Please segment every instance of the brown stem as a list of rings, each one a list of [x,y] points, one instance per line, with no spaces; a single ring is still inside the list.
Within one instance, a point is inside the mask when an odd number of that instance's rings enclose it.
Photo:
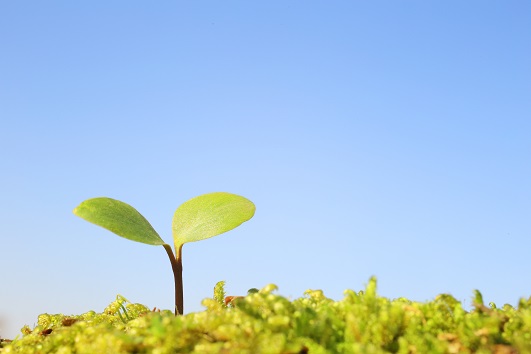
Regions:
[[[174,255],[171,246],[167,244],[163,244],[163,248],[164,247],[169,257],[174,275],[175,293],[175,315],[183,315],[183,291],[182,268],[182,263],[181,252],[182,246],[178,251],[179,253],[177,259]]]

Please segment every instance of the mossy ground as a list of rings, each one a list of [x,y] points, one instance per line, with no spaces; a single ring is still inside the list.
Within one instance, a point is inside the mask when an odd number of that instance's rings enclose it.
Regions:
[[[325,297],[322,291],[307,291],[303,297],[291,300],[272,293],[276,288],[273,284],[242,298],[236,298],[228,307],[224,301],[223,283],[219,283],[216,287],[213,299],[204,299],[205,311],[176,317],[169,311],[152,311],[142,305],[132,304],[120,296],[101,313],[92,311],[76,316],[40,314],[36,328],[23,327],[23,336],[3,345],[0,353],[259,353],[505,353],[531,353],[531,299],[522,299],[517,307],[506,305],[497,309],[495,305],[485,306],[480,293],[476,291],[472,311],[466,311],[460,302],[451,296],[443,294],[428,302],[414,302],[403,298],[392,300],[376,295],[376,279],[371,279],[365,290],[358,292],[347,290],[342,300],[335,301]]]

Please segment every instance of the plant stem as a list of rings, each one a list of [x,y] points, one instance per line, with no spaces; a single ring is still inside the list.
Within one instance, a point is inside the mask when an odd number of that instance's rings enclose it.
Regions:
[[[171,246],[167,244],[162,244],[168,254],[174,275],[175,293],[175,315],[183,315],[183,291],[182,268],[182,251],[181,253],[182,245],[178,251],[178,257],[174,256]]]

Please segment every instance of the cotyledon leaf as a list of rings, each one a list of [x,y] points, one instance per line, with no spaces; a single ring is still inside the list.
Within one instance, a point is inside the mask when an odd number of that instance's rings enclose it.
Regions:
[[[104,228],[114,233],[119,236],[135,241],[151,245],[162,245],[166,243],[164,242],[146,219],[133,207],[121,201],[105,197],[99,197],[86,200],[74,209],[74,214],[88,221]]]
[[[197,241],[212,237],[231,230],[252,218],[255,212],[255,205],[249,200],[241,196],[224,192],[216,192],[198,196],[189,200],[181,205],[176,211],[173,218],[172,228],[176,251],[179,252],[179,249],[184,243]]]

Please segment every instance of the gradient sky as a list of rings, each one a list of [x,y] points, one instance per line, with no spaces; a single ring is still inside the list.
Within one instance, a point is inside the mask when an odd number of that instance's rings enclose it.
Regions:
[[[322,289],[330,298],[341,299],[344,289],[362,290],[372,275],[377,276],[380,295],[426,301],[447,292],[469,305],[475,288],[482,291],[486,302],[517,304],[519,298],[531,296],[531,137],[531,4],[526,1],[155,1],[4,1],[0,2],[0,224],[0,337],[13,338],[24,324],[34,326],[39,313],[79,314],[91,310],[101,311],[119,294],[150,307],[173,309],[173,276],[163,248],[127,241],[74,216],[71,210],[86,198],[108,195],[137,207],[167,242],[171,243],[171,219],[176,208],[189,198],[216,190],[244,195],[257,205],[254,218],[228,234],[183,246],[185,312],[200,311],[202,298],[211,297],[214,283],[225,279],[229,295],[245,294],[247,289],[276,283],[282,295],[297,298],[307,289]]]

